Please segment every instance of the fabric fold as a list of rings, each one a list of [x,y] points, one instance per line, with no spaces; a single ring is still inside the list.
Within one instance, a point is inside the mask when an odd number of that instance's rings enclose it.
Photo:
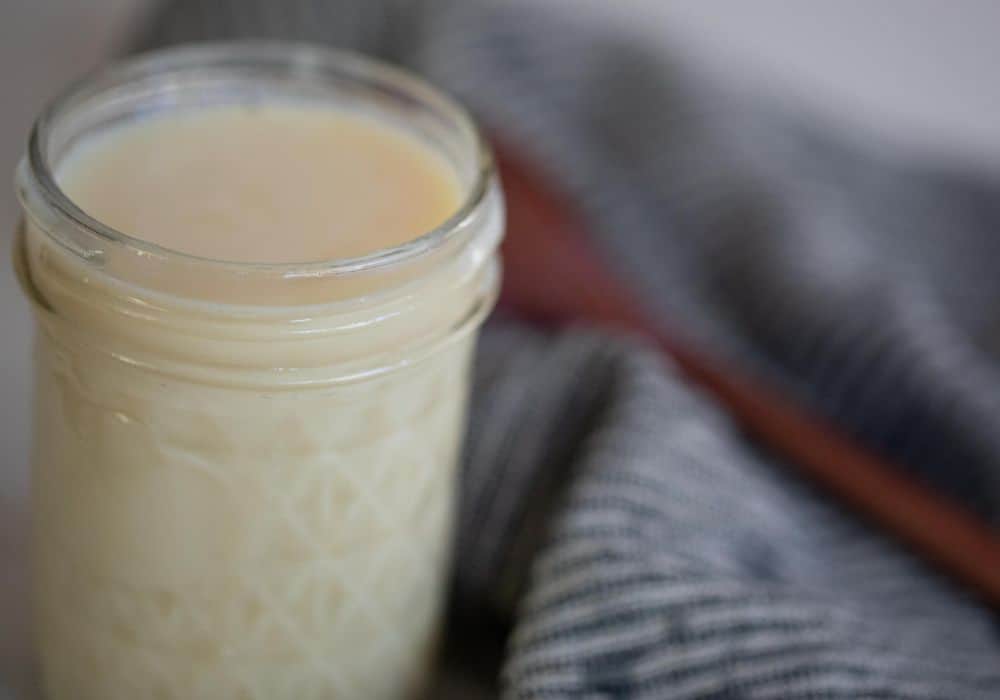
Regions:
[[[527,331],[508,328],[487,333],[481,354],[468,452],[462,532],[516,533],[530,523],[510,521],[507,528],[484,527],[491,510],[478,507],[475,492],[490,474],[500,482],[487,488],[499,502],[508,499],[503,488],[523,489],[533,474],[560,467],[548,458],[572,440],[571,479],[538,528],[543,540],[532,565],[527,592],[516,613],[503,673],[506,697],[741,698],[885,697],[890,698],[988,698],[1000,689],[1000,652],[995,619],[948,581],[795,478],[767,452],[752,445],[719,409],[685,385],[661,358],[629,342],[576,331],[545,342]],[[469,577],[482,554],[479,536],[460,540],[458,574],[483,599],[495,600],[505,576]],[[564,428],[544,449],[521,448],[519,439],[538,433],[559,422]],[[491,568],[521,570],[515,548],[495,548],[512,556]],[[481,446],[499,433],[507,451]],[[588,399],[580,396],[580,371],[585,367]],[[537,493],[528,488],[517,496],[533,503]],[[455,631],[475,640],[476,628]]]

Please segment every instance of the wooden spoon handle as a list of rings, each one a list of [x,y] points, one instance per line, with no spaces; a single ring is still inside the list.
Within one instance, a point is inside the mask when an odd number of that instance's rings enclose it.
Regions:
[[[817,418],[773,390],[753,381],[689,345],[681,336],[645,315],[640,304],[609,272],[588,243],[583,226],[568,203],[553,191],[529,164],[501,145],[496,151],[508,203],[509,226],[503,249],[505,278],[500,305],[530,319],[553,323],[583,321],[614,327],[646,338],[671,357],[688,377],[713,395],[746,430],[783,458],[787,465],[811,478],[979,593],[989,605],[1000,608],[1000,537],[983,522],[905,475],[901,469],[869,453],[826,421]]]

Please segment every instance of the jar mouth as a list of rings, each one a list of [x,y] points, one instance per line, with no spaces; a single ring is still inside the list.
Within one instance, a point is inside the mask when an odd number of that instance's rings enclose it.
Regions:
[[[490,192],[494,173],[492,152],[471,116],[454,100],[426,82],[398,68],[356,53],[305,43],[264,40],[243,40],[202,43],[150,52],[93,73],[77,81],[47,105],[34,124],[29,137],[24,173],[34,194],[80,234],[98,244],[110,244],[142,257],[209,267],[239,274],[252,271],[279,278],[320,277],[359,273],[404,264],[438,250],[470,226]],[[105,97],[118,86],[154,81],[170,86],[170,80],[214,68],[237,76],[246,71],[264,71],[277,80],[291,80],[328,75],[332,79],[366,85],[416,106],[433,110],[460,132],[466,141],[471,162],[460,205],[445,222],[401,244],[354,257],[279,263],[235,261],[205,257],[165,247],[117,230],[84,212],[64,191],[54,176],[55,167],[49,146],[53,129],[60,117],[86,101]],[[79,250],[79,234],[73,243],[55,234],[58,243],[87,258],[87,252]],[[22,191],[20,195],[28,212],[28,194]]]

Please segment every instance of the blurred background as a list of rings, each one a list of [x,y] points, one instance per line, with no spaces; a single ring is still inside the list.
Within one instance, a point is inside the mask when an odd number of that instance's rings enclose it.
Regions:
[[[874,143],[892,142],[910,151],[963,162],[978,168],[1000,171],[1000,40],[1000,1],[966,0],[951,3],[932,0],[758,0],[754,3],[694,0],[547,0],[605,16],[607,20],[662,43],[729,81],[781,100],[804,103],[822,118],[850,126]],[[153,3],[148,0],[2,0],[0,11],[0,171],[6,184],[22,151],[31,121],[44,102],[65,83],[113,55]],[[5,254],[0,279],[0,533],[0,676],[9,677],[23,669],[23,567],[15,564],[23,559],[23,522],[29,418],[29,362],[31,323]],[[3,250],[8,252],[17,210],[10,184],[0,185],[0,226]]]

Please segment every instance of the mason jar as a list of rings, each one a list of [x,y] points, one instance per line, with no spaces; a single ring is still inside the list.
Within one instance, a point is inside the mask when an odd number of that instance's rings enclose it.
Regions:
[[[355,55],[301,45],[245,42],[181,48],[144,56],[80,82],[52,103],[37,120],[15,179],[24,214],[13,255],[36,319],[33,481],[35,629],[44,695],[51,700],[410,699],[421,692],[431,672],[447,578],[470,361],[479,325],[494,303],[498,283],[497,244],[502,234],[503,206],[490,155],[469,116],[451,100],[405,72]],[[85,214],[60,188],[54,173],[73,147],[97,132],[171,111],[270,99],[327,103],[393,123],[427,144],[452,167],[463,189],[461,206],[444,224],[406,243],[361,257],[300,264],[244,264],[194,257],[128,236]]]

